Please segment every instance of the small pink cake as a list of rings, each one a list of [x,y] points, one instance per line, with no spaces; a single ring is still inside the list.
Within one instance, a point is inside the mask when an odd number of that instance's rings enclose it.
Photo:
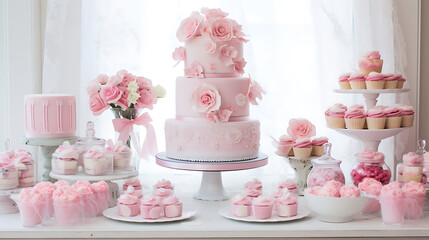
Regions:
[[[16,150],[13,158],[15,163],[15,166],[18,170],[19,183],[19,187],[30,187],[35,185],[34,168],[34,162],[30,153],[24,150],[20,149],[19,149],[17,150]]]
[[[78,223],[82,213],[82,206],[79,192],[75,189],[67,186],[63,186],[57,188],[53,193],[53,201],[56,223],[57,221],[60,225],[67,226],[74,225]]]
[[[384,89],[396,89],[398,84],[399,80],[400,79],[402,78],[402,74],[398,73],[394,73],[396,74],[385,74],[385,78],[384,80],[385,82]]]
[[[103,175],[107,173],[112,172],[113,168],[113,162],[111,155],[107,154],[104,150],[95,149],[91,149],[91,150],[85,153],[82,158],[83,158],[83,165],[85,173],[89,174],[90,175]]]
[[[110,138],[107,142],[108,146],[106,149],[106,151],[111,153],[113,156],[113,169],[116,170],[129,170],[131,166],[130,165],[131,161],[132,153],[131,149],[125,145],[120,141],[118,141],[115,145],[111,139]]]
[[[37,191],[32,188],[25,188],[20,191],[18,204],[21,220],[22,226],[32,226],[37,225],[42,223],[44,215],[45,198]]]
[[[172,195],[170,195],[170,196],[162,200],[163,212],[165,217],[170,218],[180,217],[182,214],[183,208],[183,204],[176,196]]]
[[[172,183],[171,182],[171,181],[165,179],[161,179],[163,180],[159,180],[154,186],[154,190],[155,189],[163,188],[166,189],[174,190],[174,187]]]
[[[276,204],[277,215],[281,217],[292,217],[297,215],[298,209],[298,202],[296,198],[292,194],[289,194],[282,196],[277,199]]]
[[[118,198],[117,203],[118,216],[131,217],[136,216],[140,214],[140,202],[138,198],[138,197],[132,195],[127,191]],[[132,186],[129,187],[132,188]]]
[[[409,127],[413,126],[414,116],[415,113],[413,108],[412,106],[402,105],[400,107],[402,118],[401,127]]]
[[[409,220],[419,220],[423,215],[423,209],[425,198],[426,190],[423,184],[419,183],[419,182],[412,181],[407,183],[403,186],[403,190],[405,193],[405,203],[406,205],[405,218]]]
[[[38,94],[37,94],[32,95],[26,95],[24,100],[25,108],[25,135],[29,138],[66,138],[75,136],[76,128],[76,101],[75,96],[69,95]]]
[[[311,156],[312,148],[312,142],[310,138],[299,138],[301,139],[297,139],[296,142],[293,146],[294,155],[295,157],[305,159],[310,157]]]
[[[299,195],[299,190],[296,184],[293,180],[289,179],[286,179],[286,180],[280,183],[278,187],[280,189],[287,189],[288,191],[289,192],[296,195]]]
[[[352,73],[343,73],[345,74],[341,74],[338,79],[338,84],[339,82],[340,89],[351,89],[351,86],[349,82],[349,78],[351,74]]]
[[[396,182],[391,182],[390,184],[383,186],[380,196],[380,200],[383,223],[387,224],[400,224],[403,222],[405,214],[405,194],[401,187],[400,183]]]
[[[257,219],[267,219],[271,217],[272,215],[273,210],[274,202],[272,199],[261,196],[260,197],[253,199],[253,208],[254,218]]]
[[[233,215],[239,217],[247,217],[252,215],[252,199],[243,195],[238,194],[232,198],[231,206],[231,210]]]
[[[358,188],[354,186],[342,186],[340,190],[340,197],[345,198],[343,197],[348,198],[358,197],[360,196],[360,192]]]
[[[141,183],[138,178],[134,178],[127,180],[123,185],[123,191],[126,191],[128,188],[128,186],[132,186],[134,189],[135,190],[142,190],[142,186]]]
[[[68,175],[76,174],[78,169],[78,167],[79,155],[75,146],[70,144],[67,140],[63,144],[58,147],[52,156],[52,170],[54,173]]]
[[[33,190],[38,191],[44,198],[45,205],[44,206],[43,214],[43,218],[46,219],[53,217],[54,215],[53,199],[52,196],[54,191],[56,190],[57,186],[53,184],[50,182],[40,182],[34,186]]]
[[[159,198],[157,197],[147,195],[142,199],[140,207],[142,218],[147,219],[157,219],[161,217],[162,213],[161,202]]]
[[[251,189],[262,190],[262,182],[258,179],[254,178],[254,179],[246,183],[245,186],[246,189]]]
[[[293,146],[295,143],[295,138],[292,137],[287,135],[282,135],[279,139],[279,143],[277,149],[277,154],[281,155],[282,156],[293,156]]]

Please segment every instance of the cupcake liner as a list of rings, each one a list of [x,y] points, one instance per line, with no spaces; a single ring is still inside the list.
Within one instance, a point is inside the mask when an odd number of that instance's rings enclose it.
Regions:
[[[358,118],[352,119],[354,118],[349,118],[345,119],[346,124],[346,128],[349,129],[363,129],[365,123],[365,119],[363,116],[362,118]]]
[[[345,127],[345,119],[341,117],[341,118],[332,117],[328,116],[325,115],[325,117],[328,127],[333,128],[340,128],[344,129]]]
[[[292,147],[289,152],[288,156],[294,156],[294,154],[293,147]]]
[[[398,89],[402,89],[404,85],[405,81],[398,81],[396,88]]]
[[[413,115],[403,115],[402,118],[401,127],[409,127],[413,126],[414,117],[414,113]]]
[[[311,155],[314,156],[321,156],[325,153],[324,152],[323,146],[313,146],[312,149]]]
[[[413,181],[420,183],[422,179],[422,175],[398,175],[398,181],[406,183]]]
[[[395,89],[397,88],[398,80],[392,80],[390,81],[385,81],[384,88],[385,89]]]
[[[351,85],[350,85],[349,81],[342,81],[340,82],[339,83],[340,89],[351,89]]]
[[[382,81],[366,81],[367,90],[368,89],[384,89],[385,81],[381,80]]]
[[[423,171],[423,167],[421,166],[405,166],[404,164],[403,170],[403,174],[406,175],[421,175]]]
[[[352,89],[366,89],[366,85],[365,81],[349,81],[350,84]]]
[[[309,158],[311,156],[312,148],[313,147],[303,148],[294,147],[293,149],[294,151],[295,157],[300,158]]]
[[[367,122],[369,131],[370,130],[379,129],[383,129],[385,128],[386,118],[387,117],[383,117],[377,118],[367,117]]]
[[[401,126],[402,120],[402,116],[398,116],[396,117],[387,117],[386,122],[386,126],[384,126],[388,129],[396,128],[400,128]]]

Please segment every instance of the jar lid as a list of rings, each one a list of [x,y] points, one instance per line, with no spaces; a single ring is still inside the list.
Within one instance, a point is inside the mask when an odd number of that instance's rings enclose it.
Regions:
[[[85,146],[87,147],[95,145],[103,145],[103,148],[107,141],[101,138],[96,138],[95,135],[94,123],[91,121],[90,120],[87,124],[86,137],[84,137],[77,139],[76,144],[78,146]]]
[[[385,158],[384,154],[380,153],[381,152],[376,152],[366,149],[364,151],[358,154],[355,154],[356,158],[359,163],[378,164],[383,164],[384,162],[384,158]]]
[[[417,148],[417,152],[416,150],[415,154],[422,155],[427,152],[425,151],[426,141],[423,139],[419,139],[418,141]]]
[[[337,160],[333,158],[332,159],[331,152],[332,144],[328,142],[323,145],[324,150],[324,154],[319,158],[311,160],[313,164],[324,165],[337,165],[341,164],[342,161],[341,160]]]

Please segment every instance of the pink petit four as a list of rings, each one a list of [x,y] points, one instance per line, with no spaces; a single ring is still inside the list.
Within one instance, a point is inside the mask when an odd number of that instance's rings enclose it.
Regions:
[[[162,200],[162,201],[164,216],[168,218],[180,217],[182,214],[183,209],[183,205],[176,196],[172,195],[170,195],[170,196]]]
[[[280,183],[278,187],[280,189],[287,189],[288,191],[289,192],[296,195],[299,195],[299,190],[296,184],[293,180],[289,179],[286,179],[286,180]]]
[[[155,184],[154,189],[162,188],[167,189],[174,190],[174,187],[172,183],[171,182],[171,181],[164,179],[163,179],[159,181]]]
[[[251,189],[262,190],[262,182],[259,180],[255,178],[254,179],[246,183],[245,186],[246,189]]]
[[[281,217],[289,217],[296,216],[298,211],[298,203],[296,197],[295,198],[292,194],[288,194],[286,195],[281,197],[276,200],[276,205],[277,215]]]
[[[161,217],[162,211],[160,199],[158,197],[150,196],[148,195],[143,198],[141,202],[140,209],[142,217],[142,218],[147,219],[157,219]]]
[[[140,202],[138,198],[138,197],[132,195],[127,191],[118,198],[117,203],[118,216],[131,217],[136,216],[140,214]],[[132,186],[129,187],[132,188]]]
[[[252,199],[243,195],[237,195],[232,198],[231,210],[233,215],[239,217],[247,217],[252,215]]]
[[[271,217],[272,215],[273,208],[274,204],[274,201],[271,199],[260,196],[260,197],[254,199],[253,202],[253,208],[254,218],[257,219],[267,219]]]
[[[135,190],[142,190],[142,186],[138,178],[132,178],[134,179],[130,179],[126,181],[123,185],[123,191],[126,191],[128,188],[128,186],[132,186],[134,189]]]

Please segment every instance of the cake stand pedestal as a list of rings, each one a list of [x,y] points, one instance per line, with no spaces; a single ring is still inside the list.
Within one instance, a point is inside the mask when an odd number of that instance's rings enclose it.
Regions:
[[[67,138],[52,138],[48,139],[48,138],[44,139],[40,138],[24,138],[24,141],[25,145],[38,146],[40,146],[41,153],[44,159],[43,160],[43,168],[44,172],[42,177],[42,181],[47,181],[54,182],[55,180],[50,177],[51,167],[51,163],[52,155],[58,147],[58,146],[62,144],[66,141],[69,141],[71,145],[72,144],[79,138],[77,137],[71,137]]]
[[[53,172],[50,172],[50,176],[54,179],[71,181],[84,180],[91,182],[105,181],[109,187],[110,196],[109,207],[113,207],[116,206],[116,201],[120,194],[119,188],[118,184],[111,181],[118,180],[127,179],[139,176],[138,170],[133,171],[117,171],[109,174],[97,176],[89,175],[83,172],[79,172],[74,175],[67,175],[57,174]]]
[[[377,102],[377,98],[378,98],[380,94],[387,93],[394,93],[392,94],[403,93],[407,92],[411,89],[354,89],[334,89],[334,92],[339,93],[360,94],[364,96],[367,109],[371,109],[372,107],[376,106]]]
[[[229,197],[224,190],[221,172],[224,171],[231,171],[252,169],[264,166],[268,163],[268,155],[260,153],[259,157],[249,160],[225,162],[199,162],[185,161],[174,159],[167,157],[165,152],[156,154],[156,163],[161,166],[174,169],[196,171],[202,171],[202,178],[199,191],[194,196],[195,199],[209,201],[221,201],[229,199]]]
[[[303,195],[303,192],[306,187],[307,189],[307,178],[313,166],[311,161],[313,160],[311,159],[320,158],[318,157],[303,158],[299,158],[292,156],[288,157],[284,157],[286,158],[286,162],[292,167],[295,173],[294,181],[296,183],[300,193],[300,195]]]
[[[17,205],[15,201],[11,199],[10,195],[17,194],[19,194],[21,190],[21,188],[16,188],[18,189],[4,190],[0,190],[0,215],[10,214],[19,212]]]

